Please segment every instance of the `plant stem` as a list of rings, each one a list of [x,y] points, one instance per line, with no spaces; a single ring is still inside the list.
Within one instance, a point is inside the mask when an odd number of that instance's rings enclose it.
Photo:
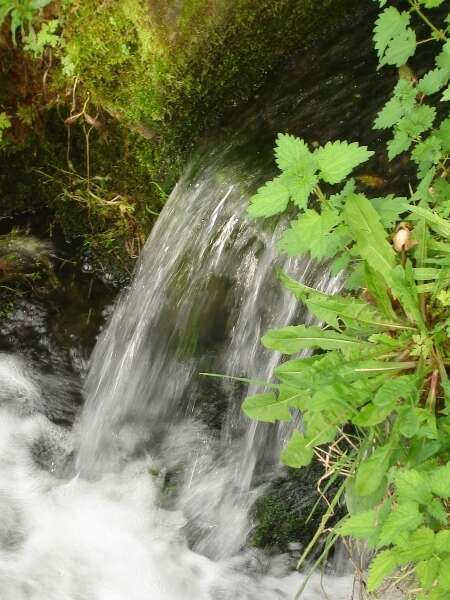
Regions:
[[[412,8],[418,15],[430,28],[436,35],[440,39],[444,41],[447,39],[445,33],[437,28],[428,18],[422,11],[417,1],[415,0],[408,0]]]

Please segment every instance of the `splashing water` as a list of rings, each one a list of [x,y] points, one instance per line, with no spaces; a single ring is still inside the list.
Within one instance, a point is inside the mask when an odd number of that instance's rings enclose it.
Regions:
[[[279,257],[275,245],[283,225],[254,223],[244,216],[250,193],[271,172],[257,148],[240,145],[248,157],[239,156],[237,135],[228,145],[210,147],[191,164],[170,197],[144,249],[130,288],[119,298],[109,324],[95,348],[85,386],[86,405],[74,428],[53,424],[70,422],[70,395],[75,383],[61,376],[60,381],[29,366],[19,357],[0,353],[0,599],[5,600],[276,600],[292,598],[304,581],[302,574],[292,573],[290,557],[268,557],[261,551],[244,547],[251,528],[249,512],[263,485],[279,470],[278,455],[290,431],[289,427],[252,423],[239,410],[244,396],[259,390],[258,384],[201,376],[201,372],[218,373],[255,380],[269,380],[280,357],[263,349],[259,338],[268,328],[309,320],[289,293],[283,291],[275,274],[279,267],[312,286],[333,292],[340,282],[308,259],[288,260]],[[293,129],[286,115],[298,111],[305,137],[312,140],[339,136],[343,113],[372,116],[369,103],[359,106],[359,97],[371,98],[364,86],[372,86],[359,38],[339,48],[318,49],[316,60],[308,58],[308,89],[279,91],[264,116],[253,114],[244,127],[248,131],[265,127],[268,147],[272,145],[275,131]],[[352,576],[313,575],[302,597],[307,600],[348,600],[354,591]],[[356,84],[353,73],[336,76],[334,61],[340,61],[351,55],[362,83]],[[320,114],[330,115],[328,130],[315,117]],[[290,81],[302,76],[301,68]]]

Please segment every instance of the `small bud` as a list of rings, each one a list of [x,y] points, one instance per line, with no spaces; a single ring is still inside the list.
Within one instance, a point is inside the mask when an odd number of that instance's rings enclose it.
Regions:
[[[416,244],[417,246],[417,241],[412,239],[412,225],[406,222],[401,222],[397,227],[392,239],[394,248],[397,252],[408,251],[412,249]]]

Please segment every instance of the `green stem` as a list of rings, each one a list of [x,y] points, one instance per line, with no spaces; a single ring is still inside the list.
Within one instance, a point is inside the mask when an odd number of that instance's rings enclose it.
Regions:
[[[436,35],[440,39],[444,41],[448,38],[443,31],[438,29],[428,18],[422,11],[417,1],[415,0],[409,0],[409,4],[410,4],[412,8],[417,14],[430,28]]]

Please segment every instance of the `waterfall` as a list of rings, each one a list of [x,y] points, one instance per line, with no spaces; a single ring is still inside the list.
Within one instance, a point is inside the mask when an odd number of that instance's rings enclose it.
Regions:
[[[281,357],[264,349],[259,340],[266,330],[293,322],[308,322],[310,317],[277,279],[278,268],[309,285],[331,292],[339,288],[339,279],[308,258],[288,259],[278,254],[276,242],[286,224],[273,219],[264,222],[246,217],[249,196],[273,173],[272,145],[277,131],[291,131],[312,143],[345,137],[374,146],[376,140],[368,125],[382,100],[372,93],[374,80],[367,30],[363,27],[330,45],[315,47],[272,82],[245,114],[236,116],[232,127],[217,131],[195,154],[164,207],[139,259],[131,284],[121,294],[93,352],[84,388],[85,405],[72,430],[64,425],[75,380],[60,372],[58,383],[17,355],[0,353],[0,598],[7,600],[291,600],[304,581],[304,575],[292,572],[292,560],[287,556],[268,557],[263,551],[248,547],[252,506],[268,482],[280,472],[279,455],[293,424],[274,425],[253,422],[240,412],[243,399],[261,389],[259,381],[268,381]],[[349,600],[353,592],[352,577],[329,572],[312,576],[302,597],[307,600]],[[392,86],[383,80],[379,95]]]

